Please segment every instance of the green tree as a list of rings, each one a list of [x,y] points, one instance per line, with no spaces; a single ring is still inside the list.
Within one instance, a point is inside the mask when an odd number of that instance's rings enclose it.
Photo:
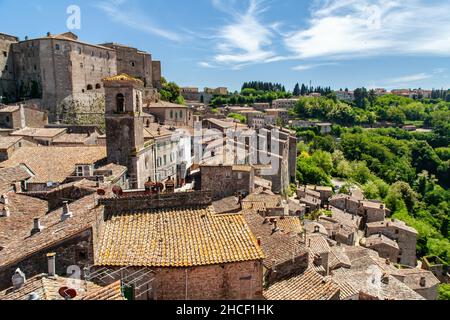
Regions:
[[[295,96],[300,96],[301,94],[301,92],[299,84],[297,83],[294,89],[293,94]]]
[[[450,300],[450,284],[441,284],[439,287],[439,295],[438,299],[441,300]]]

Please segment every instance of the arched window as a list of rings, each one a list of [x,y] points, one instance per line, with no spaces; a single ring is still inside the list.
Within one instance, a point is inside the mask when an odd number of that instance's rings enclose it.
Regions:
[[[80,54],[81,55],[82,54],[82,50],[79,46],[77,49],[79,55]]]
[[[87,90],[93,90],[93,86],[90,84],[88,85],[87,86]]]
[[[125,110],[125,99],[123,94],[119,93],[116,97],[116,109],[118,113],[123,113]]]
[[[183,117],[183,111],[180,111],[180,119],[184,118]]]
[[[100,84],[96,84],[95,88],[97,89],[101,89],[101,85]]]

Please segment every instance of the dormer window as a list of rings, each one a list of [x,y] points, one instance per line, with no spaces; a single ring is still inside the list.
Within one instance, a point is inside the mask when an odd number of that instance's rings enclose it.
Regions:
[[[116,109],[117,113],[124,113],[125,111],[125,98],[123,94],[119,93],[116,97]]]
[[[92,169],[90,165],[78,165],[76,171],[76,176],[79,177],[88,177],[92,176]]]

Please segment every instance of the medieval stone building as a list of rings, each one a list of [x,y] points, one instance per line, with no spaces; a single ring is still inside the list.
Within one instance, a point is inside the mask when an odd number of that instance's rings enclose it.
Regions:
[[[143,88],[143,82],[137,79],[124,75],[121,75],[113,77],[105,78],[103,82],[105,87],[106,101],[106,111],[105,115],[107,143],[107,152],[108,162],[126,166],[128,170],[130,181],[130,185],[135,188],[143,188],[145,183],[151,175],[151,170],[154,166],[155,161],[154,156],[154,145],[151,141],[145,144],[144,135],[144,124],[142,108]]]
[[[42,104],[49,112],[50,120],[56,120],[58,111],[57,107],[63,100],[71,97],[76,101],[91,101],[104,93],[101,79],[120,73],[127,73],[143,81],[146,95],[151,96],[155,94],[155,88],[159,88],[161,84],[161,69],[160,62],[152,60],[151,55],[133,48],[113,44],[97,45],[90,44],[79,41],[77,35],[70,32],[58,35],[53,35],[49,33],[44,37],[19,41],[16,37],[0,34],[0,95],[4,101],[11,102],[19,99],[42,99]]]

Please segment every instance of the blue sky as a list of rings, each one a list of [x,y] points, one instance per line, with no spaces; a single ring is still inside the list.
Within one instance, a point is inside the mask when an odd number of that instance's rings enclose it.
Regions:
[[[446,0],[216,0],[102,0],[98,1],[52,0],[0,0],[0,32],[16,35],[21,38],[43,36],[46,32],[59,33],[67,31],[66,23],[68,16],[66,10],[71,5],[78,5],[81,10],[81,29],[73,31],[84,41],[93,43],[116,42],[136,47],[151,53],[155,59],[163,61],[163,76],[184,86],[212,87],[226,86],[233,90],[238,89],[244,81],[259,80],[281,82],[291,91],[296,82],[340,88],[370,87],[405,88],[450,88],[450,2]]]

